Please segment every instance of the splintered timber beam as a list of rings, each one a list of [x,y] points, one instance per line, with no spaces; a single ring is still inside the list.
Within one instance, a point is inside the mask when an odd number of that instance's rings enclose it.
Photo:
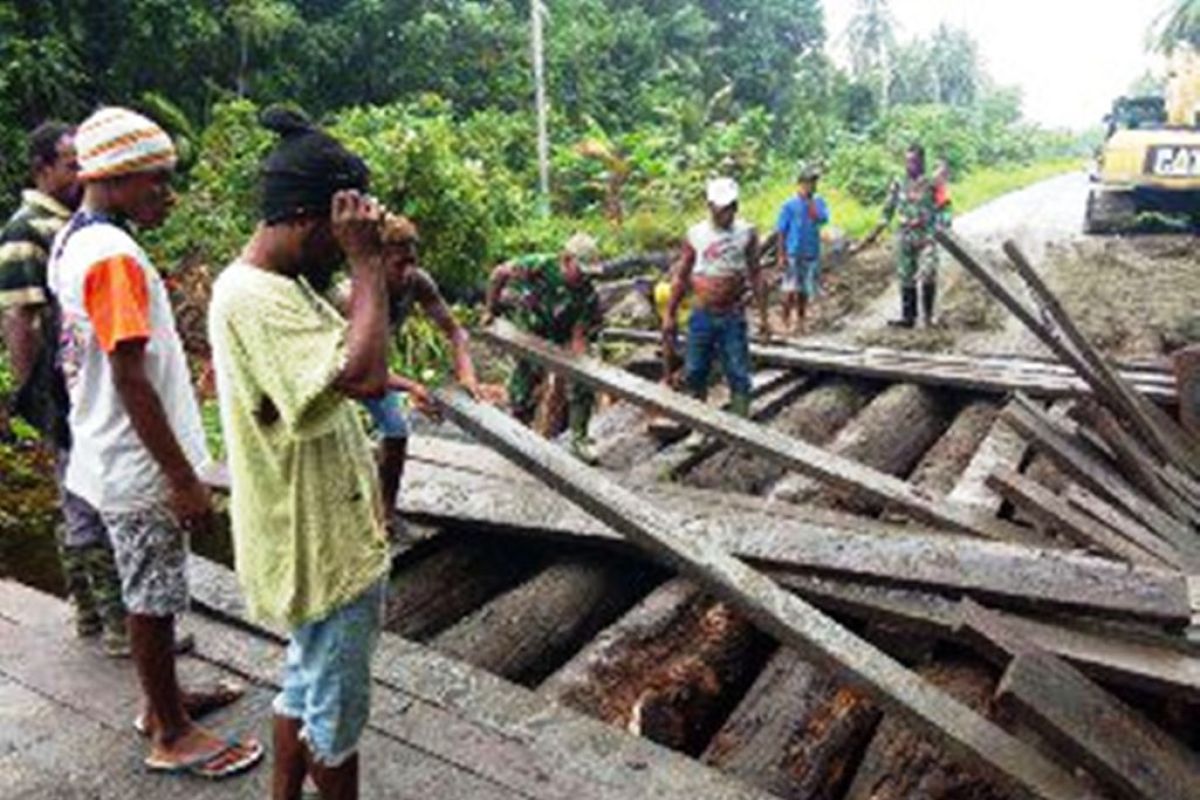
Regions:
[[[1096,395],[1121,413],[1124,417],[1149,444],[1179,466],[1187,468],[1193,475],[1200,474],[1200,461],[1185,432],[1163,412],[1137,393],[1108,363],[1080,331],[1052,292],[1013,241],[1007,241],[1002,248],[1050,318],[1058,332],[1065,338],[1094,378]]]
[[[967,626],[1011,653],[1012,659],[995,694],[1010,707],[1071,761],[1079,763],[1119,796],[1128,800],[1190,800],[1200,796],[1200,759],[1064,661],[1034,646],[1001,618],[980,607],[969,605],[964,614]]]
[[[730,553],[771,572],[774,577],[804,571],[967,594],[1009,607],[1054,608],[1175,625],[1186,625],[1191,615],[1186,583],[1179,573],[1157,569],[1133,568],[1104,558],[936,532],[922,532],[840,513],[784,504],[766,504],[751,498],[736,503],[713,493],[673,487],[632,485],[627,488],[641,500],[669,513],[683,534],[705,536]],[[495,526],[526,535],[620,541],[618,533],[512,467],[486,475],[431,464],[417,456],[410,468],[403,505],[404,513],[444,525]],[[488,459],[481,454],[474,460],[483,465]]]
[[[903,481],[795,439],[781,436],[751,421],[712,409],[703,403],[657,384],[643,380],[591,358],[576,356],[501,321],[481,332],[485,338],[519,356],[603,390],[617,394],[632,402],[648,406],[729,443],[775,459],[786,468],[808,475],[849,493],[859,493],[873,501],[907,512],[912,517],[931,524],[992,539],[1007,540],[1014,537],[1014,527],[972,509],[930,497]]]
[[[882,701],[905,712],[948,748],[984,766],[1024,795],[1045,798],[1078,798],[1085,792],[1076,778],[991,722],[930,685],[879,650],[854,635],[811,606],[713,545],[706,536],[679,536],[673,519],[541,439],[495,409],[480,405],[459,392],[440,391],[437,396],[449,417],[462,427],[487,442],[607,524],[726,599],[784,645],[795,648],[842,672]]]

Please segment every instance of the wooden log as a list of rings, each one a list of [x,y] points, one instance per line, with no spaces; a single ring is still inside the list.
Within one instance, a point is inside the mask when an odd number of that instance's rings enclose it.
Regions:
[[[818,445],[823,445],[869,401],[872,391],[868,385],[838,380],[824,382],[807,392],[796,402],[784,410],[767,425],[768,429]],[[733,493],[761,495],[787,471],[776,461],[748,450],[737,448],[728,448],[700,466],[686,473],[685,480],[688,485]]]
[[[1109,560],[1068,552],[931,532],[824,511],[798,509],[787,517],[766,513],[752,497],[737,505],[722,507],[720,496],[709,502],[689,491],[664,487],[643,488],[633,495],[671,515],[682,533],[711,540],[737,556],[770,569],[775,576],[789,570],[808,570],[968,594],[1011,607],[1058,608],[1179,625],[1187,624],[1192,613],[1183,576],[1169,571],[1129,567]],[[461,514],[466,503],[480,503],[469,520],[480,527],[489,517],[506,525],[505,531],[570,540],[580,538],[603,543],[620,539],[614,530],[550,493],[504,482],[482,487],[457,475],[445,482],[441,515]],[[415,467],[409,480],[410,494],[423,487]]]
[[[989,400],[977,400],[969,403],[961,409],[948,429],[925,454],[909,476],[910,483],[933,494],[948,495],[959,482],[968,466],[993,427],[999,411],[998,404]]]
[[[927,800],[1008,800],[1012,795],[1007,787],[996,783],[987,773],[956,759],[901,718],[888,714],[880,725],[846,794],[846,800],[906,800],[915,796]],[[996,717],[989,703],[995,682],[992,670],[977,661],[934,662],[917,670],[919,675],[977,713],[990,719]],[[1078,797],[1085,796],[1080,789]]]
[[[394,634],[418,641],[424,640],[450,626],[532,572],[540,560],[533,554],[492,537],[468,536],[458,533],[443,532],[430,545],[431,551],[414,554],[396,565],[392,577],[385,618],[385,628]]]
[[[693,755],[699,755],[736,699],[742,695],[769,654],[772,644],[740,614],[681,578],[664,584],[609,628],[539,687],[539,692],[567,705],[670,748]]]
[[[1100,553],[1134,564],[1158,567],[1173,566],[1161,560],[1150,552],[1124,538],[1107,526],[1075,510],[1063,499],[1038,483],[1010,470],[1001,470],[989,477],[988,484],[1026,514],[1041,524],[1059,532],[1078,544]]]
[[[1027,357],[959,355],[840,346],[805,341],[768,345],[752,343],[750,347],[751,358],[756,364],[894,383],[908,382],[1002,396],[1014,391],[1022,391],[1032,396],[1050,399],[1088,396],[1092,390],[1072,369],[1061,364]],[[1129,364],[1121,371],[1139,390],[1158,402],[1169,405],[1178,400],[1174,383],[1166,369]],[[604,333],[605,339],[646,343],[657,341],[657,333],[609,328]]]
[[[662,386],[638,379],[588,357],[578,357],[500,321],[480,333],[488,340],[554,371],[564,372],[573,378],[647,406],[734,445],[746,448],[777,460],[785,468],[813,476],[840,489],[859,493],[875,502],[897,507],[921,521],[974,535],[1003,540],[1013,536],[1012,527],[994,519],[980,516],[975,510],[923,495],[903,481],[830,454],[799,440],[767,432],[751,421],[711,409],[691,398],[677,394]]]
[[[431,639],[429,644],[440,652],[519,683],[533,686],[555,669],[572,652],[627,608],[646,587],[649,574],[624,560],[589,555],[564,557],[545,567],[529,580],[501,595]]]
[[[954,410],[949,398],[925,387],[908,383],[894,385],[878,395],[843,428],[837,434],[826,448],[830,452],[873,468],[885,474],[904,477],[945,430],[950,416]],[[863,513],[878,513],[881,509],[854,495],[826,496],[822,499],[823,486],[810,478],[792,473],[782,478],[767,493],[772,499],[798,503],[820,503],[844,507]]]
[[[800,649],[821,664],[834,667],[878,699],[900,709],[945,745],[1024,793],[1045,798],[1077,798],[1082,790],[1075,778],[987,720],[926,683],[887,656],[806,603],[713,545],[707,538],[679,535],[675,520],[525,430],[497,410],[482,406],[464,395],[442,390],[436,394],[446,413],[463,428],[486,441],[633,541],[657,554],[747,615],[759,629],[776,637],[782,645]]]
[[[835,675],[808,662],[796,650],[780,648],[704,753],[703,761],[777,796],[785,798],[840,797],[876,726],[881,713],[868,696],[836,679]]]
[[[1188,526],[1171,517],[1130,487],[1121,476],[1099,459],[1088,453],[1062,434],[1043,412],[1027,400],[1018,396],[1018,401],[1006,408],[1003,415],[1005,420],[1025,436],[1042,452],[1075,481],[1117,503],[1148,523],[1152,530],[1172,545],[1189,566],[1200,565],[1200,541]]]

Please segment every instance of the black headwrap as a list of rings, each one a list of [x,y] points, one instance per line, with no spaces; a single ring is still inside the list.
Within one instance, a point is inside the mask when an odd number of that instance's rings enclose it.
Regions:
[[[260,119],[263,126],[279,134],[281,139],[263,163],[261,174],[261,217],[268,225],[304,217],[327,216],[330,212],[332,197],[337,191],[348,189],[366,190],[370,173],[362,159],[347,150],[340,142],[314,126],[300,113],[282,107],[272,107],[263,112]]]

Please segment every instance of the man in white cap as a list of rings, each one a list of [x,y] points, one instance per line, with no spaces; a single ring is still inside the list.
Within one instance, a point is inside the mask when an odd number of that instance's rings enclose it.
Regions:
[[[738,218],[738,185],[733,179],[725,177],[709,181],[706,192],[710,216],[689,229],[679,259],[674,267],[671,293],[662,327],[665,342],[675,339],[677,313],[681,302],[690,289],[693,295],[686,346],[685,373],[688,392],[699,398],[706,397],[712,361],[719,356],[731,393],[731,410],[737,414],[748,417],[751,385],[747,318],[745,314],[746,295],[752,292],[758,306],[761,332],[768,336],[767,297],[760,270],[758,237],[753,225]]]
[[[597,249],[595,240],[587,234],[577,233],[568,240],[559,254],[526,255],[497,266],[491,274],[483,323],[488,324],[498,310],[502,310],[520,328],[579,354],[586,352],[588,342],[596,336],[603,324],[603,312],[594,284],[584,271],[585,265],[595,259]],[[539,388],[545,384],[546,371],[523,359],[518,362],[508,384],[509,400],[514,416],[527,424],[533,420],[538,406]],[[595,395],[582,383],[572,382],[568,410],[571,450],[580,460],[593,464],[598,461],[588,437],[588,428]]]
[[[164,221],[173,199],[168,181],[177,157],[168,134],[147,118],[123,108],[99,109],[79,127],[76,137],[80,181],[85,185],[82,206],[54,240],[47,281],[61,306],[61,361],[70,399],[69,423],[73,447],[63,484],[98,510],[111,538],[125,604],[133,659],[146,701],[135,727],[152,739],[145,765],[152,770],[217,778],[243,771],[261,760],[264,748],[255,740],[226,739],[193,723],[175,671],[175,616],[187,609],[186,535],[207,531],[211,521],[210,497],[197,473],[208,460],[203,429],[186,362],[163,281],[134,237],[132,231],[156,227]]]

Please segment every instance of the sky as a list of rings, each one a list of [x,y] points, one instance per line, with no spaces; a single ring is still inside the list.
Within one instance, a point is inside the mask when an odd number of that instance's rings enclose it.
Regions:
[[[986,71],[1001,85],[1017,85],[1023,90],[1025,116],[1046,126],[1082,129],[1098,124],[1114,98],[1126,92],[1131,84],[1149,68],[1162,70],[1157,58],[1146,52],[1146,32],[1168,0],[889,0],[893,15],[899,27],[899,40],[929,33],[942,21],[968,30],[979,44]],[[824,0],[828,34],[835,57],[844,61],[845,27],[857,4],[855,0]]]

